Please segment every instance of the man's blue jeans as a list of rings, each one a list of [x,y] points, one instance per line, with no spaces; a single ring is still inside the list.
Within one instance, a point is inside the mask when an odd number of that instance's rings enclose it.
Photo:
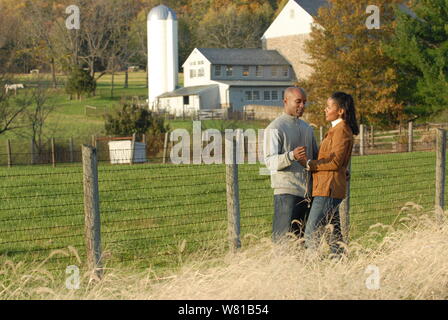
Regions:
[[[304,228],[309,211],[308,204],[302,197],[288,194],[283,194],[279,195],[274,195],[274,211],[272,235],[273,241],[277,242],[289,232],[294,233],[299,238],[303,237],[304,233]]]
[[[328,197],[315,196],[313,202],[306,226],[305,231],[305,244],[308,249],[317,249],[319,245],[325,225],[331,224],[333,227],[331,232],[327,239],[331,252],[335,254],[339,254],[344,253],[344,247],[340,246],[339,242],[343,242],[339,211],[339,206],[342,201],[341,199],[336,199]]]

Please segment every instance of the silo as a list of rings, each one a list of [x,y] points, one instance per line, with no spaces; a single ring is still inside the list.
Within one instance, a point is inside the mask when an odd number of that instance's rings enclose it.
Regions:
[[[178,82],[178,22],[175,12],[163,4],[153,8],[148,15],[147,21],[148,33],[148,94],[149,108],[153,109],[157,108],[157,97],[161,94],[175,90]]]

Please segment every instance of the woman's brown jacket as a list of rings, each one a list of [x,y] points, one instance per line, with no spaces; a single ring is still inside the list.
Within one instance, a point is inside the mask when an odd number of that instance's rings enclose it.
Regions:
[[[346,177],[346,170],[349,163],[352,151],[354,140],[352,131],[345,121],[342,121],[329,130],[321,144],[318,155],[318,159],[309,162],[310,169],[313,173],[313,196],[325,196],[340,199],[344,199],[346,195],[346,188],[347,184]]]

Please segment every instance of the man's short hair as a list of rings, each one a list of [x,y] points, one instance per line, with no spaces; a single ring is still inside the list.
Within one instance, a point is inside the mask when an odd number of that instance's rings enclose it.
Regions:
[[[292,87],[288,87],[285,91],[285,92],[284,96],[286,97],[290,91],[294,90],[299,89],[305,97],[307,97],[307,93],[306,92],[303,88],[294,86]]]

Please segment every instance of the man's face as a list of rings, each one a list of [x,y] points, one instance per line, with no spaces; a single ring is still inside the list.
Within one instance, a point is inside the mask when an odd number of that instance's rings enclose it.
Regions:
[[[305,109],[306,99],[307,99],[300,89],[295,89],[286,93],[285,96],[284,102],[285,108],[285,112],[289,115],[297,117],[302,117],[303,114]]]

